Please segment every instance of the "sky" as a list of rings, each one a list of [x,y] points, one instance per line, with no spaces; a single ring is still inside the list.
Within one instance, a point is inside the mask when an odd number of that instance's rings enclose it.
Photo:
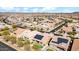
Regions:
[[[62,13],[60,12],[65,13],[78,12],[79,12],[79,7],[0,7],[0,12],[22,12],[27,13],[38,12],[42,13],[41,12],[54,13]]]
[[[79,12],[79,4],[78,6],[79,2],[76,0],[71,0],[73,1],[69,0],[59,0],[61,1],[57,0],[0,0],[0,12],[22,12],[27,13],[38,12],[42,13],[40,12],[54,13],[62,13],[60,12],[65,13],[78,12]]]

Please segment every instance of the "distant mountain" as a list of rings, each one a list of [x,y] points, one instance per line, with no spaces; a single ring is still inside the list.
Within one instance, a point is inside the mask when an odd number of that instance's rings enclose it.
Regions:
[[[79,13],[79,12],[72,12],[75,13]]]

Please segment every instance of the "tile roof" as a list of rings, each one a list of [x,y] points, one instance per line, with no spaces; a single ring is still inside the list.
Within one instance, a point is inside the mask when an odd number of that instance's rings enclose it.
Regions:
[[[52,44],[56,46],[64,49],[67,50],[70,42],[72,40],[70,38],[66,37],[57,36],[53,36],[53,38],[50,44]],[[58,42],[58,37],[59,38],[62,38],[62,41],[59,41],[61,43],[58,44],[54,42]],[[63,42],[65,38],[67,40],[69,41],[66,43]]]
[[[27,29],[17,28],[17,30],[13,32],[15,33],[17,37],[23,32]]]
[[[75,51],[79,51],[79,39],[74,39],[73,46],[72,44],[72,49],[70,50]]]

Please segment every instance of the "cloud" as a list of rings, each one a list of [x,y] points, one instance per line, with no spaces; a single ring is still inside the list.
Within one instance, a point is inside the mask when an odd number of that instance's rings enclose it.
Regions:
[[[45,7],[41,10],[39,11],[44,12],[53,12],[54,9],[55,11],[56,7]]]
[[[14,9],[14,7],[0,7],[2,9],[6,11],[9,11]]]
[[[45,7],[44,6],[43,11],[48,10],[53,10],[57,7]]]
[[[31,11],[29,12],[54,12],[52,11],[56,9],[56,7],[38,7],[29,9],[27,9]]]

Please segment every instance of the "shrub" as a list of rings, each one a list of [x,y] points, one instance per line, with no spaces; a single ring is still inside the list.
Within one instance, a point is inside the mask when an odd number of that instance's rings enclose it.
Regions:
[[[16,42],[16,37],[15,36],[11,36],[11,39],[10,40],[12,44],[15,44]]]
[[[25,40],[21,37],[19,38],[18,39],[18,40],[23,41]]]
[[[77,34],[74,30],[73,32],[69,32],[66,34],[72,35],[73,35],[73,36]]]
[[[39,50],[42,48],[42,45],[38,43],[34,43],[32,47],[34,48],[32,49]]]
[[[7,30],[3,30],[5,31],[2,31],[1,35],[10,35],[10,32]]]
[[[9,30],[9,29],[6,25],[2,30],[2,31]]]
[[[30,41],[26,39],[24,42],[24,50],[28,50],[29,52],[30,48]]]
[[[9,41],[11,39],[10,35],[4,35],[4,39],[5,41]]]
[[[17,44],[18,47],[23,47],[24,44],[23,41],[17,40],[16,44]]]
[[[30,49],[30,45],[28,44],[24,44],[24,50],[25,50],[29,51]]]
[[[52,49],[48,48],[47,51],[55,51]]]
[[[16,28],[18,27],[14,24],[13,23],[12,28]]]

